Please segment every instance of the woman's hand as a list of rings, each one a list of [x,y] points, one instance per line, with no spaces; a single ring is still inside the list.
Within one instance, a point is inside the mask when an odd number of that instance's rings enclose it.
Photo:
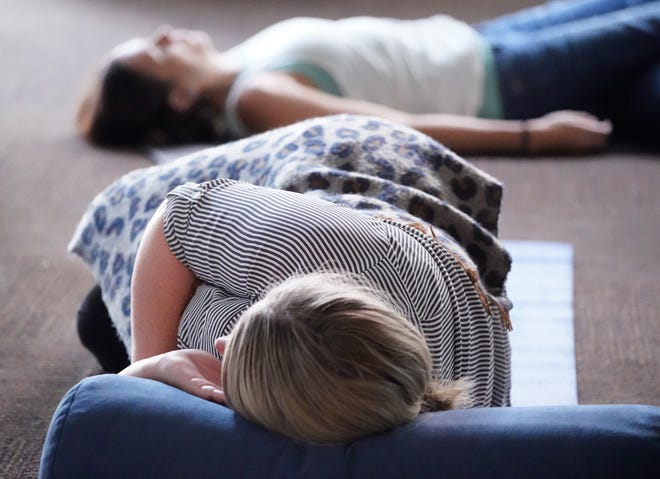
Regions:
[[[565,110],[553,112],[527,122],[528,127],[527,138],[528,143],[527,147],[530,154],[545,154],[556,153],[583,154],[601,150],[606,146],[608,137],[612,130],[611,123],[606,120],[601,120],[589,113]]]
[[[177,388],[204,399],[222,404],[226,403],[221,384],[222,363],[214,356],[202,350],[190,349],[172,351],[135,362],[119,373],[121,375],[133,376],[156,380]]]

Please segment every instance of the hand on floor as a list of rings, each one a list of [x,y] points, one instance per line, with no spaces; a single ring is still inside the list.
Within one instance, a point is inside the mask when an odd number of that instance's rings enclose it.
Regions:
[[[605,147],[612,129],[611,123],[607,120],[601,120],[591,114],[583,112],[565,110],[550,113],[539,118],[529,120],[528,145],[530,154],[550,154],[555,153],[584,154],[601,150]]]

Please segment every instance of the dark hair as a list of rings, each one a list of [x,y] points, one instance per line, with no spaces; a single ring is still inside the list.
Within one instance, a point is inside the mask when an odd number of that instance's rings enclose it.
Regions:
[[[218,126],[217,115],[209,105],[199,102],[184,113],[171,108],[168,103],[169,85],[138,72],[115,60],[109,64],[102,75],[99,99],[87,137],[94,143],[105,146],[137,146],[147,144],[175,144],[228,141],[227,134]]]

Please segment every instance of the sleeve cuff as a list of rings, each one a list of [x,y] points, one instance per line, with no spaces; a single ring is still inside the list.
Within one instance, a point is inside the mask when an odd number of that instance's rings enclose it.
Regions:
[[[186,256],[186,244],[185,240],[190,222],[193,207],[202,195],[202,189],[201,185],[194,183],[187,183],[177,187],[167,195],[164,217],[163,221],[164,233],[169,247],[174,256],[185,265],[189,267]]]

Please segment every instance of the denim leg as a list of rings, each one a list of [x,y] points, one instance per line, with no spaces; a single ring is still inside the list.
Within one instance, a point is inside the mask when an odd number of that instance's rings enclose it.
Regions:
[[[576,109],[589,111],[600,116],[608,115],[607,106],[611,98],[617,98],[622,88],[658,60],[660,55],[660,1],[650,3],[548,28],[529,34],[518,32],[483,34],[493,48],[505,117],[513,119],[535,117],[561,109]]]
[[[575,21],[650,2],[655,0],[557,0],[526,9],[477,24],[475,28],[485,34],[494,34],[515,31],[534,31],[553,26]]]
[[[609,107],[615,127],[614,134],[619,134],[628,138],[639,139],[660,147],[660,60],[644,71],[624,88],[618,98],[614,99]]]

